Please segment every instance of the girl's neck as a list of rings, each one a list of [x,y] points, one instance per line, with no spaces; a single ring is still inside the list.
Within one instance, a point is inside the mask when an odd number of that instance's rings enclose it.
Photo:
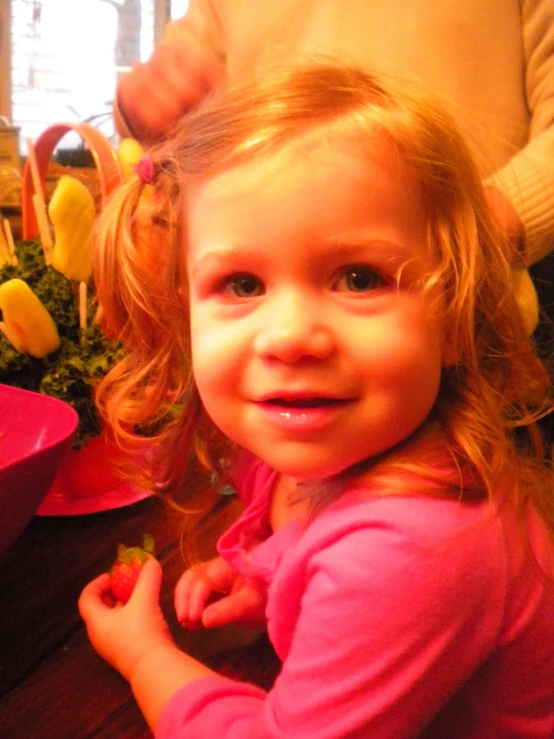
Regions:
[[[302,517],[308,518],[322,508],[338,499],[345,490],[354,487],[367,490],[367,495],[392,495],[396,494],[425,495],[436,497],[459,497],[460,489],[465,489],[469,496],[476,482],[469,469],[462,470],[456,463],[440,429],[432,423],[393,449],[360,463],[331,479],[298,483],[295,479],[282,475],[278,476],[271,495],[268,514],[270,527],[275,531],[292,521]],[[427,464],[427,475],[422,470]]]
[[[271,528],[274,532],[296,519],[307,514],[310,508],[310,502],[309,498],[299,499],[296,494],[297,490],[297,484],[296,479],[282,475],[278,475],[272,490],[270,498],[268,514],[269,523]]]

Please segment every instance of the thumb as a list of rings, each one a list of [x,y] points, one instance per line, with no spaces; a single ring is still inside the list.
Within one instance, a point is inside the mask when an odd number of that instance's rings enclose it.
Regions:
[[[163,575],[161,564],[156,558],[150,557],[143,566],[136,585],[131,597],[130,601],[139,599],[151,604],[158,604]]]
[[[228,595],[206,607],[202,615],[202,624],[207,628],[211,628],[228,624],[237,621],[243,613],[243,608],[241,602],[241,598],[237,595]]]
[[[202,616],[202,623],[207,628],[224,625],[230,623],[237,622],[249,624],[251,619],[252,614],[256,612],[260,601],[259,595],[252,589],[248,588],[241,588],[236,592],[224,597],[210,605],[206,608]]]

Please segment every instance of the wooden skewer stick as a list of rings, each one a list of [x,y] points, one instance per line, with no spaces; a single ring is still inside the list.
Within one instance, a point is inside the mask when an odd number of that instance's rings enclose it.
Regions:
[[[9,259],[12,266],[18,266],[18,261],[17,257],[15,253],[15,245],[9,221],[6,219],[4,219],[3,224],[6,237],[8,245]]]
[[[27,139],[27,145],[28,161],[30,166],[34,192],[32,199],[33,205],[45,258],[46,264],[50,266],[52,259],[52,254],[53,246],[42,186],[39,173],[34,147],[31,140]]]
[[[86,282],[79,282],[79,310],[80,328],[82,332],[85,332],[87,327],[87,286]]]
[[[49,223],[44,202],[41,197],[35,193],[32,197],[33,205],[41,239],[42,246],[44,253],[46,263],[49,267],[52,261],[52,257],[53,243],[50,236]]]
[[[30,166],[34,192],[43,196],[42,185],[39,173],[34,146],[32,140],[28,138],[26,141],[27,151],[29,164]]]
[[[103,319],[104,315],[104,310],[102,306],[103,305],[98,305],[93,321],[94,324],[99,325],[100,325]]]
[[[10,256],[10,250],[9,245],[2,229],[0,229],[0,266],[6,263],[9,264],[11,263]]]

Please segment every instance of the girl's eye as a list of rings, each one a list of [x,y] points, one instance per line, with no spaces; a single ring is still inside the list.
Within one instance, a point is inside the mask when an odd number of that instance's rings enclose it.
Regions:
[[[356,293],[362,293],[371,291],[383,285],[384,281],[381,275],[371,268],[364,266],[347,266],[341,273],[337,282],[337,290]]]
[[[238,274],[231,277],[225,282],[225,291],[230,293],[239,298],[247,298],[256,297],[264,293],[264,287],[261,281],[253,275],[245,273],[243,274]]]

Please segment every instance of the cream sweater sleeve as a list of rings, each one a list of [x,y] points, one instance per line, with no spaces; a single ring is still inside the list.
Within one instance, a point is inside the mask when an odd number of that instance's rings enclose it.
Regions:
[[[545,256],[554,249],[554,0],[523,0],[521,4],[522,14],[523,45],[526,63],[525,83],[527,100],[531,115],[530,142],[490,179],[512,202],[525,228],[530,265]]]

